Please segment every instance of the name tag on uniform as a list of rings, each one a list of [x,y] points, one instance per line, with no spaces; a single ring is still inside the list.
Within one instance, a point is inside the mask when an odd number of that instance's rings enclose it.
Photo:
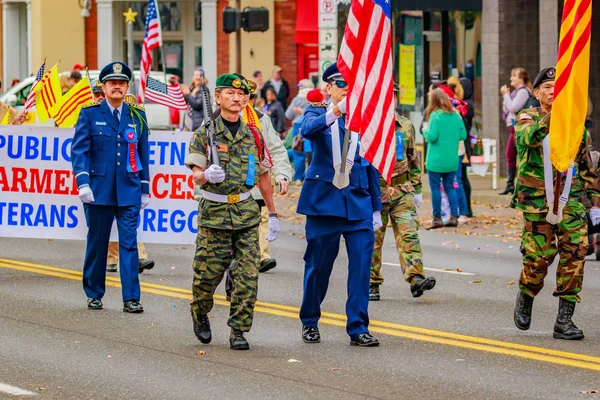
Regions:
[[[248,186],[253,186],[255,185],[256,165],[255,160],[255,156],[251,153],[248,158],[248,172],[245,184]]]
[[[106,126],[107,124],[106,122],[98,121],[95,122],[96,126]]]
[[[404,147],[403,140],[404,142],[403,134],[401,131],[397,131],[396,134],[397,143],[396,158],[397,161],[401,161],[404,160]]]

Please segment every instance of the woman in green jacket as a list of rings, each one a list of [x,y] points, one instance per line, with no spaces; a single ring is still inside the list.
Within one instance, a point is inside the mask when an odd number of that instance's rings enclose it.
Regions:
[[[459,142],[466,139],[466,130],[462,119],[459,114],[455,111],[449,98],[441,89],[436,89],[430,92],[427,113],[429,120],[429,126],[422,132],[428,143],[426,164],[432,196],[432,202],[434,219],[430,229],[443,228],[441,203],[442,199],[440,188],[441,183],[450,203],[451,216],[446,226],[455,228],[458,224],[458,201],[454,181],[457,168],[456,158],[458,153]]]

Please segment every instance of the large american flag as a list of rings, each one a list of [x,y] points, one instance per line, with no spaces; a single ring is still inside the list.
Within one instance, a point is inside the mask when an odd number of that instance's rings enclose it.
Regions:
[[[338,60],[338,67],[348,84],[347,109],[347,125],[350,130],[360,134],[360,154],[380,171],[382,176],[389,182],[394,168],[396,144],[394,130],[395,113],[394,108],[391,15],[390,0],[352,0],[351,7]]]
[[[187,104],[184,98],[183,94],[179,85],[168,85],[148,76],[147,80],[146,95],[146,99],[155,103],[180,110],[187,110]]]
[[[152,63],[152,51],[157,48],[162,46],[162,38],[160,20],[157,3],[157,0],[149,0],[145,25],[145,33],[142,48],[142,53],[140,67],[140,78],[137,102],[141,104],[144,102],[148,75],[150,71]]]
[[[34,106],[36,93],[35,92],[36,86],[42,79],[44,75],[45,69],[45,61],[46,63],[45,59],[42,65],[39,69],[37,73],[34,81],[32,85],[27,99],[25,104],[24,109],[25,112],[29,111],[30,108]]]

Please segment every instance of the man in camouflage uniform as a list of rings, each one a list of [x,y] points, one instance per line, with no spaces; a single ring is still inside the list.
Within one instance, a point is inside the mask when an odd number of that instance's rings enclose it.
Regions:
[[[371,268],[369,301],[380,301],[380,291],[379,286],[383,283],[384,279],[381,273],[382,261],[382,248],[389,219],[391,218],[397,248],[404,279],[409,283],[413,297],[419,297],[427,290],[432,290],[436,283],[435,278],[424,274],[422,250],[418,234],[419,220],[416,209],[422,202],[422,193],[421,172],[419,162],[414,145],[415,137],[414,125],[406,118],[396,114],[396,130],[397,155],[390,186],[384,179],[380,178],[381,193],[383,205],[381,214],[383,226],[375,231],[375,242]],[[399,88],[395,85],[396,95]]]
[[[197,246],[194,261],[193,299],[191,309],[195,334],[202,343],[210,343],[212,337],[208,315],[212,308],[214,292],[234,257],[239,261],[232,266],[233,288],[228,324],[231,328],[230,347],[235,350],[246,350],[250,348],[243,334],[251,329],[257,292],[259,259],[258,228],[260,221],[260,210],[250,191],[257,183],[270,213],[267,240],[275,240],[279,231],[278,221],[273,202],[273,190],[267,169],[263,164],[262,136],[260,131],[252,129],[240,119],[241,105],[249,91],[248,86],[233,74],[223,74],[216,81],[215,102],[221,106],[220,114],[215,120],[215,133],[214,140],[220,165],[213,163],[205,125],[193,134],[186,163],[193,171],[194,182],[201,186],[201,198],[199,202]]]
[[[529,329],[534,298],[542,288],[548,269],[558,253],[560,258],[556,274],[556,288],[553,295],[560,298],[558,314],[554,327],[553,337],[557,339],[575,340],[584,338],[583,332],[571,320],[582,286],[585,259],[588,246],[586,209],[580,199],[585,193],[594,205],[590,212],[590,217],[595,226],[600,220],[600,180],[592,169],[585,133],[574,166],[574,172],[568,200],[562,212],[563,220],[554,225],[545,220],[549,211],[547,202],[544,175],[544,160],[543,141],[549,133],[554,89],[555,68],[547,68],[540,72],[534,82],[534,93],[542,105],[538,108],[532,108],[522,111],[517,118],[515,137],[518,151],[517,165],[518,169],[518,179],[515,193],[511,206],[523,212],[524,225],[521,248],[523,259],[523,267],[519,281],[519,288],[514,315],[514,320],[517,327],[523,330]],[[564,188],[566,179],[563,175],[561,188]],[[552,173],[554,177],[557,173],[553,168]]]

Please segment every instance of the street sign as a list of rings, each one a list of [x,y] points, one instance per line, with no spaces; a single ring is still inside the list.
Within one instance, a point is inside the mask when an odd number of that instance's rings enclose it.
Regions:
[[[319,32],[319,44],[322,45],[337,44],[338,40],[338,30],[336,29],[326,28],[324,29],[320,29]]]
[[[333,13],[335,9],[335,0],[321,0],[321,9],[320,11],[324,13]]]
[[[337,44],[320,44],[319,47],[319,58],[322,59],[334,59],[336,58],[338,53]]]
[[[319,28],[337,28],[337,13],[320,13],[319,16]]]

